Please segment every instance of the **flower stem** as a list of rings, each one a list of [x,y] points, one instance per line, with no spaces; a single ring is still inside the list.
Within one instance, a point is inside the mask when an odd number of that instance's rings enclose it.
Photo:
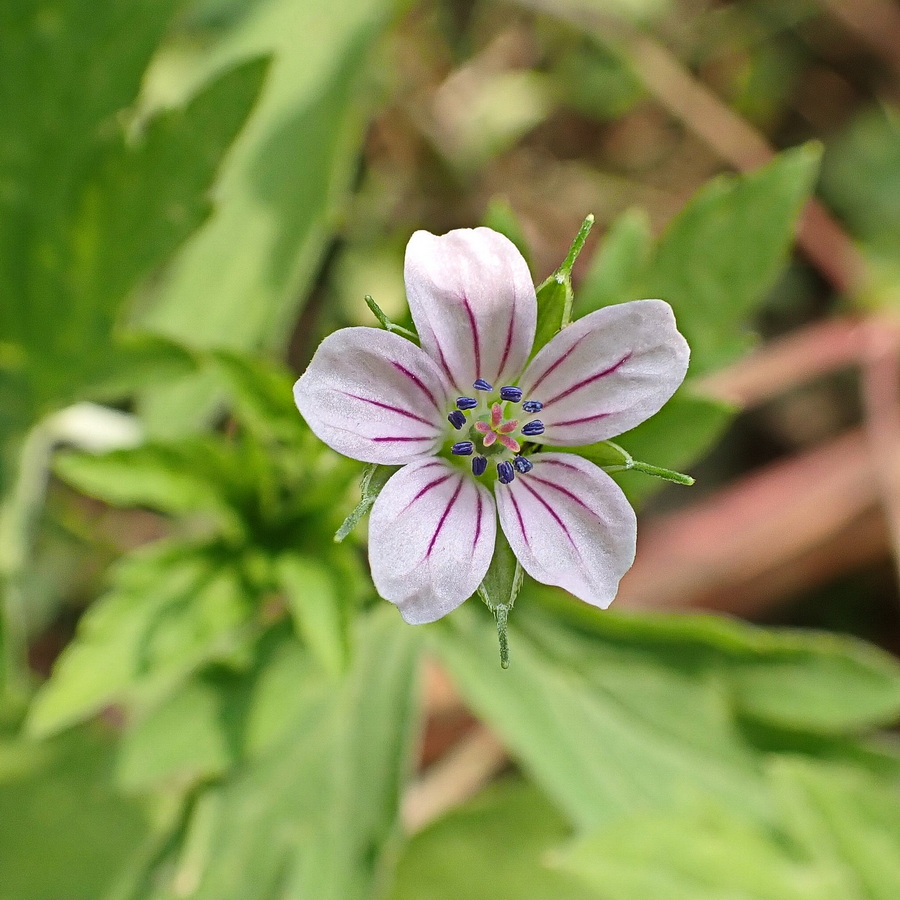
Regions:
[[[499,604],[493,610],[496,620],[499,644],[500,660],[501,668],[508,669],[510,664],[509,657],[508,628],[508,618],[509,606],[504,604]]]

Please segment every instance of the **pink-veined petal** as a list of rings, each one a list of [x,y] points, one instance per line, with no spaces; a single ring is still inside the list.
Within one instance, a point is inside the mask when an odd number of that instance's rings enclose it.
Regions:
[[[408,624],[421,624],[435,621],[453,610],[474,593],[486,574],[493,554],[496,534],[496,512],[490,491],[467,474],[444,460],[435,458],[409,464],[390,478],[373,506],[369,526],[369,558],[373,581],[380,595],[396,605]]]
[[[640,300],[607,307],[583,317],[561,331],[534,358],[519,383],[525,399],[543,402],[545,408],[537,415],[546,427],[543,434],[531,440],[559,446],[579,446],[607,439],[629,430],[659,411],[683,381],[689,361],[689,347],[677,328],[671,307],[662,300]]]
[[[322,342],[303,376],[294,385],[295,402],[313,432],[325,443],[343,455],[366,462],[386,464],[401,464],[433,454],[445,437],[447,411],[451,408],[448,387],[435,363],[416,345],[393,333],[372,328],[357,327],[338,330]]]
[[[439,237],[421,230],[413,234],[406,249],[405,278],[409,306],[421,340],[422,348],[438,362],[447,377],[460,393],[470,394],[474,380],[481,378],[498,387],[515,378],[525,365],[534,340],[537,309],[535,290],[527,264],[515,246],[504,236],[488,228],[458,229]]]
[[[534,468],[526,474],[519,475],[508,485],[496,484],[496,497],[501,526],[513,550],[526,572],[541,583],[560,586],[585,602],[603,608],[609,606],[616,594],[620,580],[634,562],[636,537],[636,516],[622,491],[609,476],[594,464],[574,455],[559,453],[540,453],[533,457]]]

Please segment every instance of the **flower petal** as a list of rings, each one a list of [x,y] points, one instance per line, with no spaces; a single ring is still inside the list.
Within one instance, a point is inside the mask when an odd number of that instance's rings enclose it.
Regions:
[[[534,358],[519,383],[526,399],[543,402],[540,418],[545,427],[543,434],[531,440],[558,446],[579,446],[607,439],[631,429],[657,412],[669,399],[684,379],[689,361],[689,346],[677,330],[671,306],[660,300],[640,300],[607,307],[583,317],[561,331]]]
[[[454,230],[440,237],[421,230],[413,234],[406,249],[405,278],[408,301],[424,350],[437,361],[452,384],[462,393],[470,392],[473,382],[480,378],[497,387],[514,379],[522,371],[534,340],[537,310],[535,290],[526,262],[514,245],[504,236],[487,228]]]
[[[445,415],[451,404],[449,390],[437,366],[419,347],[398,335],[373,328],[356,327],[339,330],[327,337],[319,347],[307,370],[294,386],[294,397],[298,408],[314,433],[324,442],[343,455],[362,461],[385,464],[401,464],[433,454],[443,440],[446,430]]]
[[[493,554],[496,534],[496,517],[493,499],[489,491],[459,469],[439,458],[409,464],[390,478],[373,506],[369,528],[369,558],[373,581],[380,595],[398,606],[404,619],[412,625],[435,621],[453,610],[474,593],[486,574]]]
[[[582,600],[605,609],[615,597],[620,579],[633,563],[636,543],[636,517],[622,491],[609,476],[594,464],[572,454],[541,453],[531,457],[535,465],[528,473],[519,475],[508,485],[496,485],[496,497],[501,526],[513,550],[527,573],[540,582],[560,586]]]

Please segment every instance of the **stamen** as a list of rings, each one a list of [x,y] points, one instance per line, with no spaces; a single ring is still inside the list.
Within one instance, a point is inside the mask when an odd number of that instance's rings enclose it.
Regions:
[[[508,484],[514,480],[515,476],[515,472],[512,465],[509,461],[501,461],[497,466],[498,477],[501,483]]]
[[[493,391],[493,386],[483,379],[480,378],[473,383],[473,387],[477,390],[482,391]]]
[[[513,465],[518,472],[522,474],[529,472],[533,469],[533,463],[525,457],[521,456],[517,456],[513,461]]]
[[[478,477],[484,474],[487,466],[487,458],[483,456],[477,455],[473,457],[471,462],[472,466],[472,471],[475,476]]]
[[[523,391],[520,388],[512,386],[505,386],[500,389],[500,396],[502,400],[517,403],[521,400]]]
[[[459,397],[455,403],[459,410],[469,410],[475,408],[478,404],[478,399],[467,397]]]
[[[457,430],[461,429],[466,422],[466,418],[462,412],[458,410],[453,410],[447,417],[448,420],[453,426]]]
[[[539,401],[533,400],[528,400],[523,403],[523,409],[527,412],[532,414],[541,411],[543,408],[543,403]]]
[[[545,429],[544,424],[539,420],[533,420],[526,424],[522,429],[522,433],[528,436],[534,436],[542,434]]]
[[[474,444],[470,441],[463,441],[452,444],[451,453],[455,455],[472,455],[474,448]]]

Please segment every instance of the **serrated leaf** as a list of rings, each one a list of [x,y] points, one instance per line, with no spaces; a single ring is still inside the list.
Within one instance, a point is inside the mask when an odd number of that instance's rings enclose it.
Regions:
[[[171,896],[172,886],[191,878],[192,897],[201,900],[267,900],[276,895],[287,900],[364,900],[373,896],[391,866],[397,838],[399,805],[413,743],[417,710],[415,676],[419,638],[416,631],[405,626],[392,610],[381,609],[359,621],[352,667],[341,680],[327,675],[321,668],[305,666],[301,654],[291,676],[280,679],[270,703],[281,720],[280,734],[213,790],[206,792],[189,824],[184,845],[165,858],[150,878],[153,899]]]
[[[30,735],[48,735],[89,716],[114,701],[132,701],[158,698],[202,664],[213,658],[231,659],[244,644],[251,611],[240,574],[231,567],[230,553],[220,548],[157,545],[126,559],[115,572],[110,590],[92,605],[80,622],[77,634],[58,659],[50,679],[41,687],[32,705],[27,724]]]
[[[213,512],[226,519],[231,517],[222,476],[227,463],[219,443],[211,439],[197,439],[170,445],[149,445],[98,455],[83,453],[68,453],[58,456],[55,463],[56,472],[65,481],[82,492],[116,506],[140,506],[175,515],[202,512]]]
[[[782,838],[765,824],[739,814],[710,798],[697,796],[668,809],[625,817],[613,826],[599,830],[556,857],[559,867],[586,887],[601,891],[605,900],[642,900],[649,897],[664,897],[668,900],[696,900],[700,898],[726,900],[841,900],[851,895],[841,894],[838,873],[833,869],[817,867],[808,860],[799,860],[786,850]]]
[[[900,827],[896,813],[900,795],[900,782],[809,760],[786,758],[775,760],[766,776],[773,795],[776,814],[767,821],[754,820],[705,796],[689,793],[672,808],[624,817],[613,826],[596,831],[557,856],[559,866],[612,900],[641,900],[652,895],[681,900],[705,897],[763,900],[845,900],[849,898],[891,900],[900,888]]]

